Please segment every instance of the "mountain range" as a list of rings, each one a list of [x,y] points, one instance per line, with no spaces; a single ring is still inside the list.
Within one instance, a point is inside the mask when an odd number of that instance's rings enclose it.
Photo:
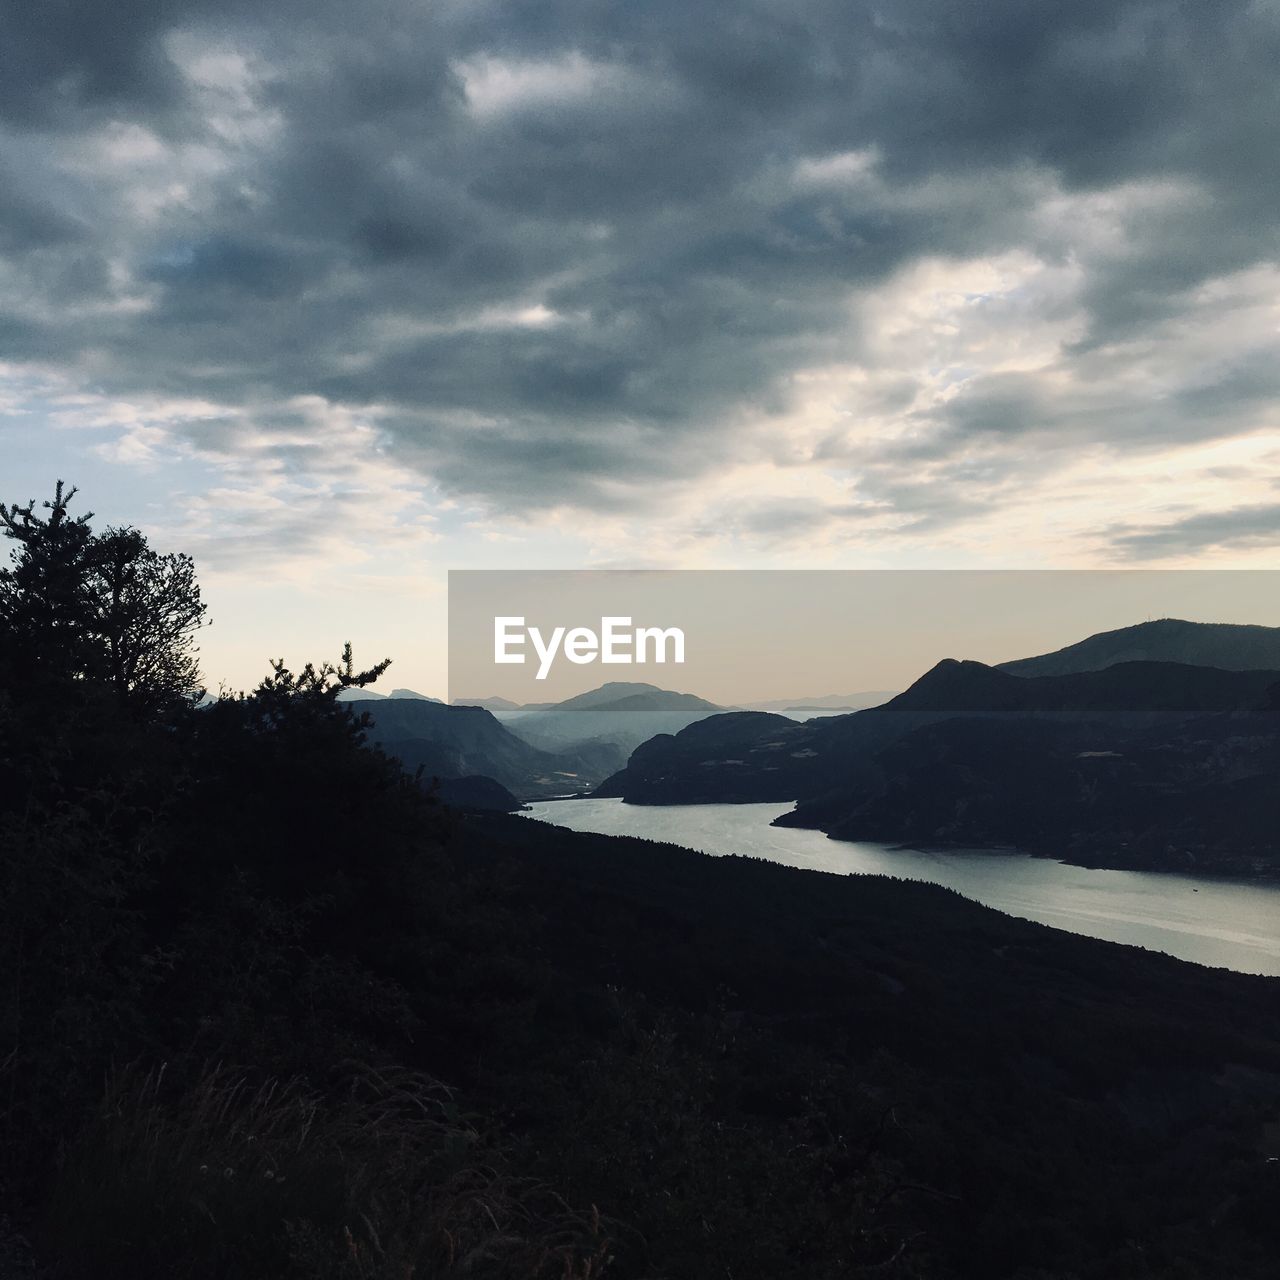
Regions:
[[[1252,652],[1267,655],[1280,629],[1230,628],[1164,621],[1104,634],[1045,658],[1044,666],[1083,664],[1092,652],[1100,667],[1061,674],[1025,675],[979,663],[944,660],[883,706],[806,724],[760,711],[723,714],[647,742],[595,794],[650,804],[795,800],[800,803],[778,824],[814,827],[838,838],[1015,847],[1101,865],[1195,867],[1249,874],[1279,869],[1280,777],[1280,669],[1242,669],[1242,629]],[[1109,661],[1138,647],[1148,652],[1174,651],[1233,661],[1237,669],[1168,661]]]
[[[612,682],[558,703],[523,708],[502,717],[509,730],[533,746],[552,751],[577,749],[589,744],[612,746],[617,751],[619,765],[640,744],[658,734],[678,732],[690,724],[723,711],[722,707],[694,695],[669,691],[647,683]]]
[[[947,845],[1012,846],[1099,865],[1196,867],[1251,874],[1280,867],[1276,846],[1280,713],[1280,629],[1163,619],[1096,635],[1054,652],[997,665],[945,658],[899,694],[843,695],[864,709],[840,713],[841,695],[823,695],[790,716],[766,709],[726,710],[704,699],[642,683],[613,682],[559,703],[450,706],[399,688],[389,697],[349,698],[351,710],[370,716],[369,737],[412,770],[421,769],[443,798],[462,808],[513,809],[523,800],[589,792],[642,804],[795,801],[779,824],[812,827],[838,838]]]
[[[341,691],[337,696],[339,702],[368,701],[381,701],[391,699],[406,699],[440,703],[440,700],[407,688],[396,688],[385,694],[366,688],[349,688]]]

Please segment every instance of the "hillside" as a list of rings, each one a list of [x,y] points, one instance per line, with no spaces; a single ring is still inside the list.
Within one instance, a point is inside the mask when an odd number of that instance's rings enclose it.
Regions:
[[[736,802],[795,799],[804,789],[814,753],[802,745],[817,735],[812,728],[771,712],[740,711],[718,714],[692,724],[677,733],[656,735],[635,749],[624,768],[603,781],[593,794],[603,797],[621,797],[629,803],[658,804]]]
[[[1098,670],[1119,663],[1138,661],[1168,662],[1233,670],[1280,670],[1280,627],[1194,622],[1172,619],[1160,619],[1102,633],[1050,653],[998,664],[1001,670],[1020,676],[1051,676]]]
[[[1280,719],[1275,713],[1202,717],[1137,730],[1094,722],[1066,722],[1031,718],[1008,720],[954,718],[915,730],[876,753],[878,775],[859,786],[842,786],[797,805],[778,825],[817,828],[836,838],[940,847],[1011,847],[1084,865],[1275,878],[1280,873]]]
[[[1280,679],[1280,670],[1227,670],[1168,662],[1132,661],[1060,676],[1021,676],[978,663],[947,659],[935,666],[908,689],[885,704],[885,711],[906,711],[1053,716],[1068,718],[1139,716],[1160,717],[1226,712],[1257,704]]]
[[[979,663],[946,659],[884,705],[847,715],[799,723],[769,713],[743,712],[713,716],[674,735],[658,736],[634,751],[625,768],[602,783],[596,794],[623,797],[633,803],[689,803],[811,799],[838,785],[863,785],[876,774],[875,753],[901,736],[930,723],[960,715],[1002,718],[1031,716],[1066,721],[1104,720],[1116,725],[1142,726],[1216,712],[1228,712],[1260,702],[1280,673],[1230,672],[1160,663],[1134,663],[1100,672],[1061,677],[1021,678]]]
[[[432,793],[445,804],[464,811],[496,812],[514,812],[521,808],[521,802],[505,788],[491,778],[483,776],[465,776],[440,780]]]
[[[478,774],[490,778],[522,799],[561,794],[585,788],[608,773],[617,758],[613,753],[586,748],[575,752],[556,753],[536,749],[512,733],[488,711],[479,707],[455,706],[417,698],[388,698],[376,700],[354,700],[344,703],[356,714],[370,716],[369,737],[399,759],[411,771],[421,767],[426,775],[451,780]]]
[[[1099,865],[1211,870],[1236,874],[1273,874],[1280,866],[1280,853],[1267,797],[1276,766],[1279,723],[1267,710],[1280,694],[1280,672],[1228,671],[1169,663],[1136,662],[1059,677],[1021,677],[977,663],[945,660],[884,706],[846,716],[801,724],[755,712],[713,717],[673,736],[657,737],[634,751],[626,768],[603,782],[595,794],[646,804],[796,800],[798,807],[778,824],[818,828],[838,838],[965,845],[1007,845]]]
[[[509,713],[516,712],[521,709],[521,705],[508,699],[496,696],[476,699],[455,699],[452,705],[479,706],[494,713],[500,719]]]
[[[463,1275],[495,1280],[634,1280],[731,1275],[737,1280],[1066,1280],[1271,1280],[1278,1246],[1280,1029],[1275,980],[1219,972],[1013,920],[930,885],[820,874],[638,841],[572,834],[519,816],[465,816],[425,796],[386,755],[362,745],[358,722],[332,698],[342,667],[298,676],[279,668],[255,692],[149,720],[126,716],[92,681],[74,677],[30,697],[21,681],[2,681],[0,827],[0,986],[0,1221],[16,1223],[45,1273],[73,1280],[350,1280]],[[748,735],[761,747],[807,727],[756,712],[702,720],[679,735],[713,753]],[[397,700],[368,704],[398,733],[442,718],[483,745],[494,739],[484,711]]]
[[[80,550],[88,531],[50,518],[0,596],[0,1086],[0,1265],[62,1280],[445,1280],[652,1280],[731,1276],[736,1280],[1272,1280],[1280,1237],[1280,1026],[1275,981],[1213,971],[1008,918],[929,885],[812,872],[635,841],[572,834],[519,816],[463,812],[417,784],[365,731],[459,770],[446,792],[466,807],[511,803],[486,772],[526,772],[550,787],[568,762],[517,740],[486,711],[405,698],[339,703],[338,692],[376,681],[388,664],[359,670],[351,653],[294,672],[277,660],[256,689],[200,705],[192,667],[170,648],[168,689],[121,684],[98,626],[109,598]],[[753,775],[792,784],[864,769],[885,804],[833,818],[945,822],[1062,820],[1061,797],[1112,825],[1135,812],[1186,839],[1219,828],[1238,850],[1276,828],[1280,685],[1161,663],[1038,681],[944,663],[892,706],[806,724],[752,711],[711,716],[636,749],[632,767],[661,785],[663,757],[681,756],[700,787]],[[1090,785],[1063,791],[1063,761]]]

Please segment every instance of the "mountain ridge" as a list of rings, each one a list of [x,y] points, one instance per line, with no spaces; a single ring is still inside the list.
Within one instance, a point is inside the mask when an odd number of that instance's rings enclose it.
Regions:
[[[451,706],[433,700],[384,698],[376,700],[351,700],[345,704],[354,714],[369,716],[368,739],[401,760],[408,770],[422,769],[425,774],[449,781],[479,775],[490,778],[521,799],[566,793],[584,788],[608,772],[613,758],[596,751],[557,753],[539,750],[515,735],[486,709],[469,706]]]
[[[1096,670],[1128,661],[1170,661],[1188,665],[1217,667],[1224,670],[1280,669],[1280,628],[1254,624],[1208,623],[1166,618],[1093,634],[1083,640],[1048,653],[994,664],[1001,670],[1017,675],[1064,675]]]

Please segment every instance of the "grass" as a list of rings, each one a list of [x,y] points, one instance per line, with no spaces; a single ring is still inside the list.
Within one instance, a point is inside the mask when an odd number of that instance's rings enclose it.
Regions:
[[[63,1160],[44,1238],[56,1276],[197,1279],[307,1276],[316,1280],[413,1280],[452,1275],[598,1280],[611,1261],[610,1233],[597,1211],[577,1212],[546,1186],[511,1176],[481,1133],[459,1114],[451,1091],[429,1077],[353,1066],[342,1071],[339,1085],[319,1092],[302,1080],[263,1079],[219,1065],[203,1069],[185,1084],[177,1084],[166,1069],[121,1071],[110,1081],[97,1121]]]

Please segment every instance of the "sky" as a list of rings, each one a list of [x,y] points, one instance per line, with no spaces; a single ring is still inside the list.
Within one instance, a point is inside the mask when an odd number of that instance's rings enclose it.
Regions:
[[[645,682],[731,706],[839,695],[889,694],[903,690],[945,658],[995,663],[1053,652],[1088,636],[1162,618],[1280,627],[1280,574],[1273,570],[1134,569],[1070,570],[736,570],[466,571],[450,573],[448,700],[466,702],[497,695],[519,705],[563,700],[612,681]],[[640,628],[678,629],[681,638],[646,639],[640,661]],[[606,619],[613,619],[613,662],[600,661]],[[569,632],[586,629],[575,657],[569,657]],[[1131,658],[1152,641],[1145,637],[1128,641]],[[497,662],[499,628],[505,638],[505,661]]]
[[[65,477],[102,522],[140,526],[157,547],[194,555],[214,622],[202,644],[210,684],[251,685],[273,655],[301,663],[354,641],[359,658],[394,657],[389,683],[444,692],[446,573],[450,568],[1260,568],[1275,565],[1280,544],[1280,76],[1280,0],[1181,2],[706,0],[436,0],[68,0],[50,7],[0,0],[0,498],[41,497]]]

